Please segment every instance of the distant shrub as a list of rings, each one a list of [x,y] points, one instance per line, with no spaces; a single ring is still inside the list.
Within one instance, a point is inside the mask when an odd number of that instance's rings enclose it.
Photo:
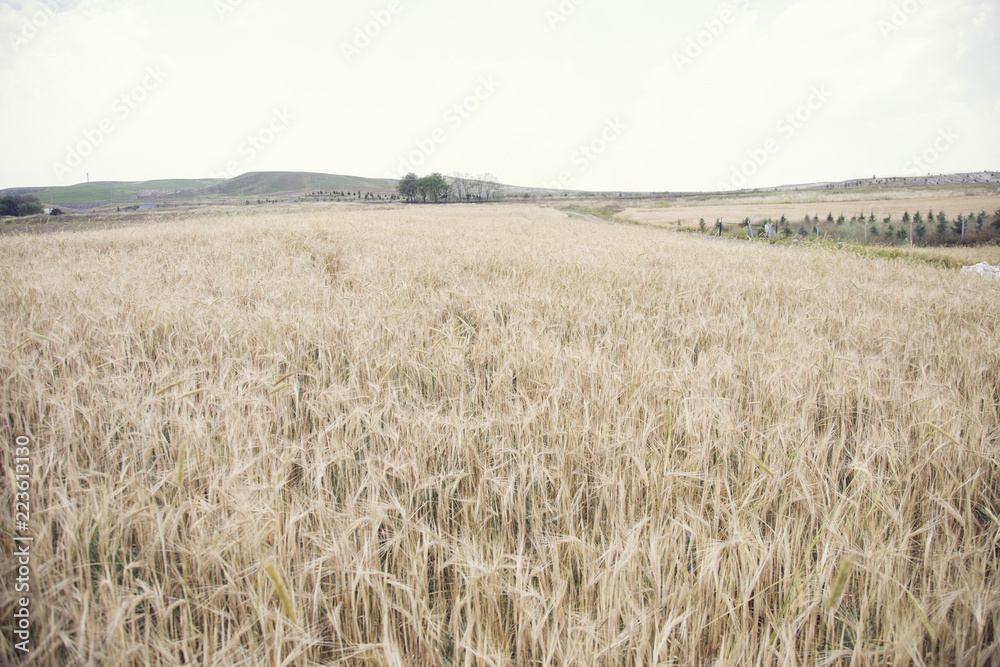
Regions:
[[[42,213],[43,209],[37,198],[31,195],[8,195],[0,199],[0,216],[17,216],[32,215]]]

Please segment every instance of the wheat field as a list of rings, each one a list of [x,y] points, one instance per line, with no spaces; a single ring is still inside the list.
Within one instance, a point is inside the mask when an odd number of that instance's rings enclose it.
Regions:
[[[1000,285],[953,271],[860,257],[823,248],[783,248],[579,220],[543,207],[500,206],[230,209],[181,221],[119,229],[0,238],[0,391],[4,497],[14,497],[13,443],[20,434],[31,439],[32,649],[26,656],[15,650],[8,622],[14,607],[13,502],[3,503],[2,662],[47,665],[987,665],[1000,663]]]

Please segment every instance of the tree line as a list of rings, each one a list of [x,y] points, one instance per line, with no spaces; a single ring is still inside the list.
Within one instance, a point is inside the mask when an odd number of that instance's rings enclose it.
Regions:
[[[820,217],[806,215],[795,231],[791,221],[784,215],[777,221],[767,218],[755,224],[760,228],[756,230],[750,218],[745,218],[739,226],[746,229],[751,238],[761,234],[771,238],[775,233],[787,238],[795,234],[804,238],[811,235],[828,237],[839,240],[850,239],[860,241],[892,244],[899,243],[910,243],[924,245],[963,243],[980,243],[992,241],[1000,237],[1000,209],[991,215],[984,210],[967,214],[961,213],[952,217],[943,210],[936,213],[931,209],[924,215],[920,210],[911,215],[907,210],[898,221],[891,216],[877,217],[874,213],[854,215],[849,220],[844,213],[835,218],[832,212],[828,214],[822,227]],[[713,233],[722,235],[722,221],[718,220],[713,228]],[[703,234],[708,229],[703,217],[698,224]]]
[[[459,172],[454,172],[446,177],[436,172],[421,178],[411,171],[398,182],[397,189],[399,195],[409,203],[419,202],[424,203],[471,202],[486,202],[498,199],[502,193],[502,187],[495,176],[489,173],[476,176]]]
[[[6,195],[0,199],[0,217],[21,217],[42,214],[45,210],[35,195]],[[58,215],[62,213],[58,209],[53,209],[52,215]]]

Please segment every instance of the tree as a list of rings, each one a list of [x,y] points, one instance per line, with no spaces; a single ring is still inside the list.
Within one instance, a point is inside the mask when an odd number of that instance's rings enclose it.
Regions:
[[[440,173],[436,172],[432,174],[418,179],[416,185],[423,202],[426,202],[428,198],[434,203],[439,203],[448,198],[450,191],[450,186]]]
[[[952,229],[955,235],[959,235],[964,237],[964,231],[966,222],[963,214],[959,213],[957,217],[953,222]]]
[[[839,225],[844,225],[846,221],[846,217],[844,214],[840,214],[836,222]]]
[[[499,198],[501,191],[501,187],[496,176],[488,172],[478,176],[475,182],[477,198],[481,201],[490,201]]]
[[[828,215],[827,220],[828,223],[833,223],[835,220],[833,215],[831,211]]]
[[[707,228],[705,219],[702,217],[699,222],[699,226],[701,233],[705,233]]]
[[[417,187],[418,178],[415,173],[412,172],[405,175],[399,182],[397,186],[397,190],[402,197],[404,197],[407,202],[411,202],[415,201],[418,191],[418,185]]]
[[[0,216],[17,216],[17,208],[19,204],[13,196],[8,195],[0,199]]]
[[[456,201],[468,201],[471,197],[471,184],[472,178],[464,173],[458,172],[453,172],[449,177],[451,187],[454,192]]]
[[[449,199],[451,195],[451,190],[450,186],[441,173],[435,173],[430,176],[432,187],[432,193],[431,191],[432,200],[436,203]]]
[[[994,215],[994,220],[993,218],[992,226],[998,231],[1000,231],[1000,209],[998,209]]]
[[[43,211],[43,207],[37,202],[25,202],[20,204],[17,211],[17,216],[25,216],[41,214]]]
[[[918,221],[914,230],[918,240],[922,241],[927,232],[927,228],[922,221]]]
[[[16,216],[31,215],[41,213],[43,209],[37,198],[32,195],[8,195],[0,199],[0,216]]]
[[[51,216],[57,216],[64,215],[64,212],[59,208],[53,208],[50,213]]]
[[[416,185],[418,193],[422,200],[422,202],[426,203],[428,195],[430,194],[430,184],[429,177],[422,177],[417,180]]]
[[[494,200],[500,197],[502,187],[495,175],[488,172],[477,176],[454,171],[448,178],[448,184],[456,200],[469,202],[476,201],[480,202]]]
[[[936,227],[938,235],[942,237],[945,235],[947,228],[947,217],[945,211],[940,211],[937,216],[937,227]]]
[[[986,220],[987,216],[985,210],[981,210],[977,215],[976,218],[977,232],[981,232]]]

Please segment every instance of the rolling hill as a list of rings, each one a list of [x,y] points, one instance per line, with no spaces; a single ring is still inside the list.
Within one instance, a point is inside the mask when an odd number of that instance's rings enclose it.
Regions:
[[[206,194],[227,196],[242,196],[246,195],[265,196],[293,195],[319,191],[363,191],[375,193],[387,193],[395,191],[397,181],[386,179],[380,179],[306,172],[251,172],[216,184],[202,191]]]
[[[54,187],[23,187],[0,190],[0,196],[32,194],[44,202],[75,208],[85,208],[112,203],[129,204],[154,203],[160,201],[179,201],[191,203],[200,203],[248,197],[290,197],[317,191],[360,191],[385,194],[395,190],[396,182],[391,180],[305,172],[251,172],[228,180],[218,179],[179,179],[132,182],[96,182]]]

